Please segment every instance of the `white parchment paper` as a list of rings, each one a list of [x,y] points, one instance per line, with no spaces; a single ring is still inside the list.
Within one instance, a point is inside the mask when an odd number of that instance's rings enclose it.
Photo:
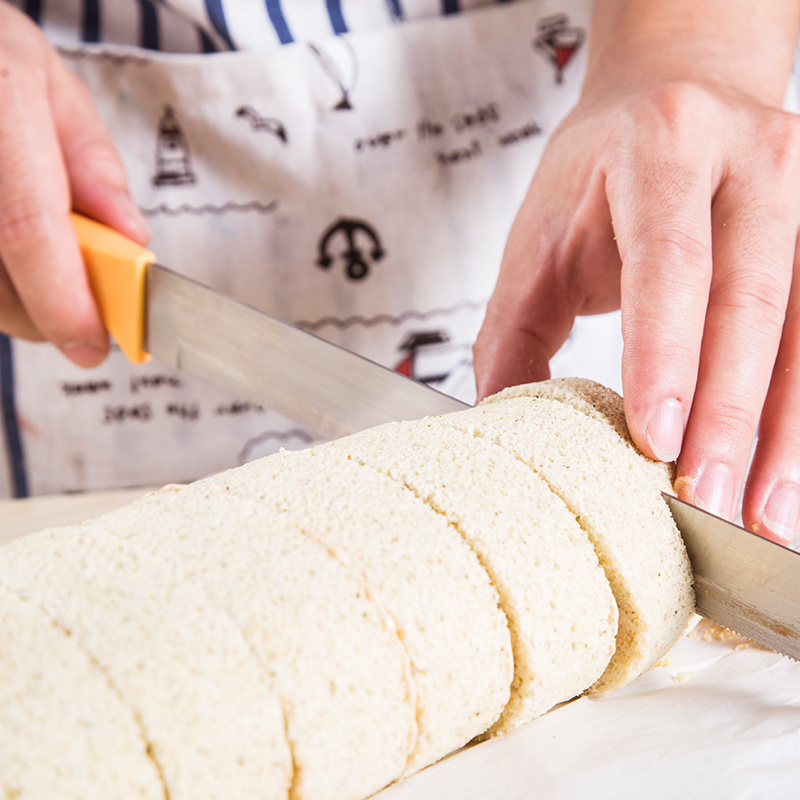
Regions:
[[[674,800],[681,798],[725,798],[729,800],[772,798],[800,798],[800,664],[736,639],[727,642],[701,639],[709,624],[703,621],[695,632],[684,638],[663,662],[627,688],[605,699],[582,698],[564,705],[510,735],[467,748],[377,795],[382,800],[423,800],[502,799],[592,800],[630,798]]]

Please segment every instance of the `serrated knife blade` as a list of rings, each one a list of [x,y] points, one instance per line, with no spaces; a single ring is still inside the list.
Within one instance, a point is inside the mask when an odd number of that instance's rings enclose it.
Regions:
[[[465,404],[360,356],[274,318],[153,263],[148,269],[145,350],[165,363],[210,380],[305,425],[315,433],[330,437],[342,436],[390,421],[408,420],[465,408]]]
[[[697,612],[717,623],[770,649],[800,661],[800,553],[765,539],[743,528],[663,493],[685,543],[694,574]]]

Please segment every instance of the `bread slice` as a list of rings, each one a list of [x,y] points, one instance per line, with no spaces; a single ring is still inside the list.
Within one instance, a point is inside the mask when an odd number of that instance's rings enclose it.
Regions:
[[[136,715],[171,800],[249,798],[286,800],[292,767],[281,710],[270,683],[232,620],[215,606],[202,586],[185,578],[177,566],[136,547],[134,540],[118,536],[113,513],[84,524],[26,536],[0,549],[0,582],[41,606],[45,613],[79,645],[107,676],[117,693]]]
[[[22,800],[77,798],[84,800],[167,800],[155,763],[150,759],[138,720],[96,664],[81,650],[74,638],[55,625],[36,604],[0,584],[0,796]]]
[[[593,691],[603,693],[627,684],[660,659],[684,633],[694,610],[691,570],[682,540],[668,509],[640,459],[608,425],[562,402],[517,396],[439,418],[442,423],[491,440],[533,468],[566,503],[592,541],[615,596],[620,613],[616,652],[602,677],[594,684]]]
[[[508,699],[513,667],[507,619],[498,608],[498,595],[475,555],[454,527],[399,483],[326,447],[308,450],[275,454],[194,485],[193,491],[254,499],[266,509],[275,509],[327,544],[368,587],[392,616],[409,656],[416,689],[419,737],[406,769],[410,773],[438,760],[480,734],[498,718]]]
[[[391,423],[331,443],[322,449],[340,452],[357,461],[383,471],[402,486],[407,487],[458,530],[483,565],[497,590],[511,630],[515,670],[510,701],[489,734],[508,731],[542,714],[558,703],[579,695],[602,675],[614,651],[618,608],[590,541],[564,504],[537,475],[508,452],[488,441],[445,426],[434,418],[408,423]]]
[[[624,409],[623,398],[615,391],[599,383],[585,378],[567,377],[509,387],[484,399],[482,403],[488,403],[521,397],[529,397],[556,400],[570,405],[580,411],[609,425],[629,446],[639,457],[651,475],[654,485],[661,490],[672,494],[675,475],[675,464],[655,461],[648,458],[641,453],[633,441],[627,425]]]
[[[209,497],[187,489],[156,493],[113,515],[106,527],[138,553],[165,560],[181,582],[200,582],[218,607],[226,610],[243,634],[248,647],[271,677],[284,711],[294,767],[291,796],[300,800],[353,800],[370,795],[401,776],[416,739],[415,700],[408,659],[392,621],[359,580],[324,545],[303,532],[287,518],[261,504],[229,495]],[[267,782],[252,779],[252,790],[264,792]],[[242,796],[229,791],[228,798]]]

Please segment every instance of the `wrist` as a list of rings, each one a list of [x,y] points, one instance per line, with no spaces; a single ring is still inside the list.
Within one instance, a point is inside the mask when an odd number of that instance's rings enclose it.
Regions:
[[[734,0],[604,0],[597,0],[591,34],[588,68],[582,98],[588,102],[597,97],[607,97],[610,91],[628,94],[668,82],[687,81],[722,88],[769,105],[781,106],[792,67],[800,23],[800,2],[796,0],[769,0],[755,9],[752,3]]]

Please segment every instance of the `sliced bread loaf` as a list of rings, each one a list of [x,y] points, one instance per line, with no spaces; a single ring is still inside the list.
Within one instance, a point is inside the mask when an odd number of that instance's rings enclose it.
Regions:
[[[54,624],[35,603],[0,585],[0,795],[18,800],[58,800],[75,797],[84,800],[167,800],[156,764],[150,758],[137,716],[122,700],[106,676],[69,634]]]
[[[327,444],[323,450],[337,451],[383,472],[414,493],[454,527],[475,552],[496,587],[511,630],[515,670],[510,701],[489,734],[507,731],[544,713],[555,704],[579,695],[602,675],[614,651],[618,608],[591,544],[574,517],[543,480],[513,456],[487,439],[477,438],[432,419],[413,422],[388,424]]]
[[[114,512],[85,524],[34,534],[0,548],[0,582],[35,603],[89,655],[137,717],[170,799],[287,798],[291,768],[282,712],[270,683],[231,618],[216,607],[203,587],[184,578],[177,566],[136,547],[134,540],[118,536]]]
[[[135,552],[163,560],[180,582],[201,583],[217,608],[224,609],[242,632],[250,652],[270,677],[283,707],[294,768],[290,797],[300,800],[356,800],[370,795],[402,775],[416,739],[415,699],[408,658],[391,619],[366,588],[325,545],[300,530],[290,519],[261,504],[228,494],[210,497],[187,489],[156,493],[113,515],[107,526]],[[251,787],[262,792],[271,784],[254,780]]]
[[[406,771],[416,771],[467,743],[496,721],[508,700],[513,668],[507,619],[498,608],[498,597],[478,559],[455,527],[397,482],[326,447],[296,452],[278,453],[196,484],[192,490],[211,495],[252,498],[267,511],[276,510],[327,544],[382,603],[395,622],[410,661],[417,695],[419,737]]]
[[[613,590],[620,613],[616,652],[602,677],[594,686],[595,692],[606,692],[626,684],[654,664],[684,633],[694,610],[691,570],[683,543],[667,507],[637,455],[608,425],[560,401],[516,396],[439,418],[441,423],[493,441],[533,468],[566,503],[590,538]]]

